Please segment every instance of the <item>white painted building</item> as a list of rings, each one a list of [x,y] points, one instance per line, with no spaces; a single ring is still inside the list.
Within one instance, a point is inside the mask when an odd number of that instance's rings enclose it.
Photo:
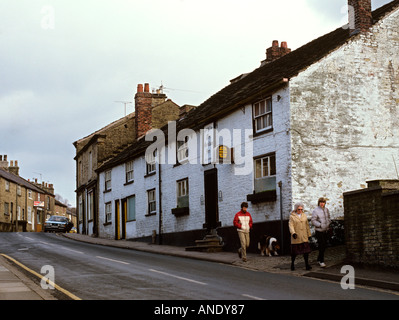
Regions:
[[[321,196],[328,198],[328,206],[334,219],[343,217],[343,192],[366,186],[366,180],[398,178],[394,163],[399,166],[399,2],[395,0],[372,13],[373,18],[369,27],[353,32],[344,27],[323,36],[290,53],[282,48],[283,56],[271,62],[262,63],[261,67],[248,74],[242,75],[177,122],[176,135],[178,142],[172,133],[173,124],[162,129],[168,141],[164,149],[159,149],[155,157],[161,160],[153,164],[146,161],[145,152],[155,146],[153,140],[147,141],[143,138],[99,168],[99,237],[138,239],[151,237],[154,231],[162,235],[165,242],[186,244],[206,229],[216,229],[225,241],[231,241],[228,230],[233,230],[233,218],[243,201],[247,201],[255,224],[255,234],[261,234],[268,230],[278,235],[280,215],[287,220],[295,202],[304,201],[306,213],[310,214]],[[219,145],[227,146],[233,156],[233,164],[215,163]],[[176,165],[170,161],[172,154],[184,159],[187,153],[189,158]],[[217,135],[228,137],[221,142]],[[280,50],[275,42],[271,49]],[[362,14],[355,10],[355,16]]]

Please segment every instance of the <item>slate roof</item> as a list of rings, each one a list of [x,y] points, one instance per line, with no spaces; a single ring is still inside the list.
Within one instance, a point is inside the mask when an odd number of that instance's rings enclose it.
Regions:
[[[270,95],[272,90],[276,89],[280,86],[284,85],[283,79],[289,79],[296,76],[302,71],[319,61],[346,43],[352,37],[347,29],[341,27],[312,41],[277,60],[260,67],[238,81],[232,83],[221,90],[212,96],[195,109],[189,112],[187,116],[178,122],[177,127],[177,132],[181,129],[186,128],[199,129],[238,108],[245,105],[249,102],[255,102]],[[153,142],[147,142],[142,139],[100,167],[97,171],[100,172],[127,161],[140,154],[144,153],[146,149]],[[399,7],[399,0],[395,0],[387,4],[372,12],[373,20],[374,25],[385,16]],[[167,132],[167,128],[163,127],[164,132]]]
[[[0,168],[0,177],[1,177],[9,181],[17,184],[38,193],[46,194],[47,192],[39,188],[27,181],[21,177],[9,172],[2,168]]]

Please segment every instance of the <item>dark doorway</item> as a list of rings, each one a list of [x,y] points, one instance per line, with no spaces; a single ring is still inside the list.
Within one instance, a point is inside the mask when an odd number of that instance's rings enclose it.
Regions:
[[[216,228],[220,226],[218,214],[218,186],[217,169],[215,168],[205,171],[204,174],[205,198],[205,223],[203,227],[209,231]]]

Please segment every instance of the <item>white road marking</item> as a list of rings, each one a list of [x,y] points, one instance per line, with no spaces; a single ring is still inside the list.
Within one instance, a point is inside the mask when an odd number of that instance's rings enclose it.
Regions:
[[[186,281],[202,285],[207,285],[207,283],[201,282],[194,280],[178,276],[174,275],[164,272],[152,269],[149,269],[149,271],[165,275],[171,277]]]
[[[265,299],[254,296],[246,294],[242,294],[243,297],[249,298],[255,300],[268,300],[266,299]]]
[[[73,252],[81,254],[85,254],[83,252],[71,249],[64,247],[59,247],[62,249]]]
[[[130,263],[118,260],[116,260],[104,257],[99,256],[95,256],[98,258],[114,262],[123,264],[127,265],[131,264]]]

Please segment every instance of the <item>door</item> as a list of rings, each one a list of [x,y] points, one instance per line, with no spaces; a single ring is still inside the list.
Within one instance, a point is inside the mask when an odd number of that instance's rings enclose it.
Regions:
[[[120,238],[120,202],[119,200],[115,200],[115,240],[119,240]]]
[[[216,228],[220,226],[218,214],[218,186],[217,169],[216,168],[204,171],[205,201],[205,222],[204,226],[208,231]]]
[[[126,239],[126,231],[127,213],[127,199],[125,198],[126,199],[122,199],[122,232],[121,237],[122,239]]]

